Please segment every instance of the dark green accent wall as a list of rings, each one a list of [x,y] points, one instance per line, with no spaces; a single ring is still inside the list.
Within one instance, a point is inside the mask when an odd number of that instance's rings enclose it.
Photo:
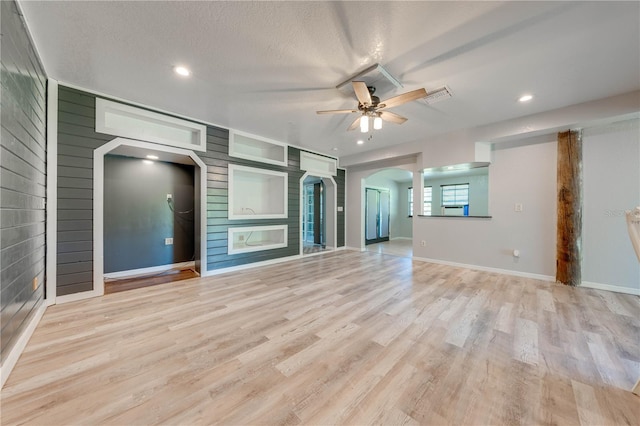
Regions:
[[[194,166],[157,161],[147,164],[140,159],[115,155],[106,155],[104,159],[104,273],[111,273],[191,261],[194,255]],[[165,238],[173,238],[173,244],[165,245]],[[172,194],[171,204],[167,199],[167,194]]]
[[[56,283],[58,296],[93,290],[93,209],[93,151],[115,137],[95,132],[95,96],[59,85],[58,100],[58,141],[57,226],[57,276]]]
[[[274,259],[299,254],[299,210],[300,206],[299,181],[305,171],[300,171],[300,149],[288,147],[288,165],[283,167],[228,156],[229,131],[207,125],[207,152],[195,152],[207,166],[207,246],[206,261],[208,270],[212,270]],[[95,132],[95,95],[59,85],[58,154],[58,296],[92,289],[92,226],[93,150],[116,137]],[[230,163],[265,169],[287,172],[289,189],[288,196],[288,219],[228,220],[228,167]],[[229,227],[269,225],[288,224],[288,247],[284,248],[231,255],[227,255],[227,231]],[[340,169],[335,179],[338,186],[338,205],[344,206],[345,171]],[[344,212],[338,212],[338,246],[344,246]]]
[[[207,261],[209,270],[224,268],[250,263],[264,261],[299,254],[299,197],[299,180],[305,172],[300,170],[300,150],[288,147],[288,166],[282,167],[228,156],[228,131],[209,126],[207,130],[207,153],[197,153],[207,165],[207,182],[208,186],[207,197]],[[280,219],[228,220],[228,167],[229,163],[264,169],[288,172],[288,218]],[[229,255],[227,253],[227,228],[233,227],[271,225],[288,224],[288,246],[284,248]]]
[[[3,363],[34,312],[44,298],[45,268],[45,211],[44,202],[46,195],[46,75],[32,44],[16,4],[12,1],[1,1],[0,9],[2,34],[1,39],[1,100],[0,185],[0,318],[1,363]],[[34,278],[37,282],[34,290]]]

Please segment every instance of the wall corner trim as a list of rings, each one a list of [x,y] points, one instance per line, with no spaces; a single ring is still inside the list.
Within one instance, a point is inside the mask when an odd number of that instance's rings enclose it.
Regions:
[[[20,357],[33,334],[37,326],[40,322],[47,308],[47,302],[42,301],[32,317],[29,323],[20,336],[15,345],[11,350],[9,354],[0,368],[0,389],[3,387]]]
[[[46,178],[47,187],[46,192],[46,236],[45,285],[46,291],[45,296],[48,306],[56,303],[57,249],[57,165],[58,143],[57,139],[58,127],[58,82],[50,77],[47,81],[47,120],[46,147],[47,151]]]

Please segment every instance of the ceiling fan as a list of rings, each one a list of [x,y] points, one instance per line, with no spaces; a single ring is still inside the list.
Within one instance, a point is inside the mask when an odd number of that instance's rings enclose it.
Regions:
[[[382,120],[398,124],[404,123],[408,119],[399,115],[386,110],[414,100],[426,97],[428,92],[423,88],[419,89],[395,96],[383,101],[374,95],[375,91],[375,87],[366,85],[364,81],[352,81],[353,88],[358,101],[358,105],[357,109],[332,110],[321,111],[317,111],[317,114],[339,114],[360,113],[361,115],[349,126],[347,130],[353,130],[359,126],[361,131],[365,133],[369,131],[369,124],[370,118],[373,118],[373,128],[377,130],[382,128]]]

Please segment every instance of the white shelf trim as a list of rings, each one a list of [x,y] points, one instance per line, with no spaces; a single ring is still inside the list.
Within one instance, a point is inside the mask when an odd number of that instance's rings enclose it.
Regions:
[[[96,97],[96,112],[95,131],[101,133],[138,140],[158,143],[174,147],[190,149],[200,151],[206,151],[206,126],[204,125],[154,112]]]
[[[254,219],[282,219],[288,217],[288,173],[258,168],[229,164],[228,169],[228,218],[231,220]],[[239,176],[248,176],[255,175],[257,183],[270,181],[271,187],[265,190],[258,188],[243,188],[239,181]],[[262,205],[266,199],[277,197],[281,198],[272,204],[278,207],[277,211],[266,211],[263,209],[251,207],[257,204]],[[259,179],[261,175],[264,179]],[[248,200],[250,194],[251,201]],[[258,196],[263,198],[258,200]]]
[[[240,227],[228,228],[228,255],[243,253],[283,248],[288,246],[288,225],[272,225],[262,226]],[[248,234],[250,235],[244,240],[245,245],[240,247],[236,247],[236,243],[235,234]],[[277,238],[261,240],[261,235],[267,233],[276,234]],[[260,242],[255,245],[246,245],[246,244],[252,237]]]
[[[287,166],[288,162],[288,145],[281,142],[233,129],[229,130],[229,155],[233,157],[256,161],[271,164],[283,166]],[[258,154],[251,151],[263,151]]]

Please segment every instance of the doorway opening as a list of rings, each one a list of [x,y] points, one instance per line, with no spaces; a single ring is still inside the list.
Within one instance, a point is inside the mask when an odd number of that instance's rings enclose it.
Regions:
[[[304,180],[303,191],[303,215],[302,222],[303,244],[303,254],[321,251],[326,249],[326,193],[325,186],[320,177],[309,176]]]
[[[300,216],[300,252],[304,255],[316,254],[335,249],[337,238],[336,228],[337,220],[337,197],[336,184],[332,177],[315,176],[307,173],[300,180],[301,189]]]
[[[193,151],[123,138],[117,138],[96,150],[94,156],[94,257],[93,294],[98,295],[195,277],[206,271],[206,263],[201,263],[206,251],[206,239],[202,235],[206,219],[206,178],[206,166]]]
[[[396,168],[390,168],[377,171],[363,180],[363,246],[366,251],[405,257],[413,257],[413,200],[412,196],[413,174],[411,170]]]

